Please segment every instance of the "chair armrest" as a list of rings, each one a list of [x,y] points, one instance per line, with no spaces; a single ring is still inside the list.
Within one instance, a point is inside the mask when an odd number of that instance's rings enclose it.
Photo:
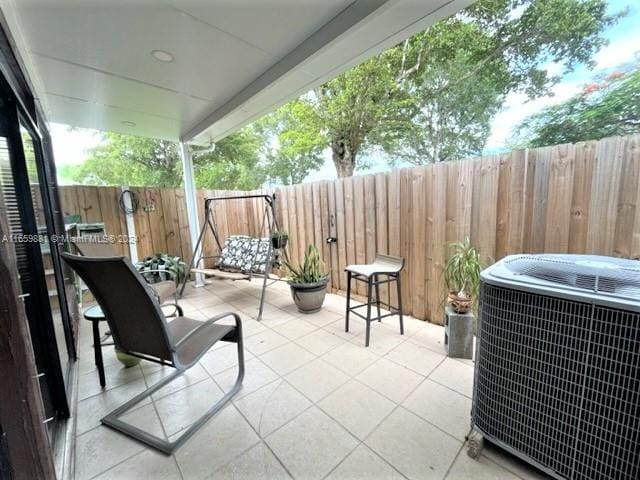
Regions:
[[[174,344],[174,348],[179,348],[183,343],[196,334],[202,329],[207,327],[221,319],[229,316],[233,316],[235,320],[236,329],[238,329],[239,335],[242,335],[242,324],[240,316],[236,313],[232,312],[225,312],[214,317],[206,321],[201,325],[197,327],[191,331]]]

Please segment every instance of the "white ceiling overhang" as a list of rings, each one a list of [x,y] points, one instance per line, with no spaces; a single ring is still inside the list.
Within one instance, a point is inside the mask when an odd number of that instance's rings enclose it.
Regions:
[[[467,6],[471,0],[113,0],[0,0],[5,20],[38,99],[49,121],[95,129],[201,143],[219,140],[252,120],[273,110],[283,103],[336,76],[348,68]],[[150,54],[155,50],[170,52],[174,59],[168,63],[159,61]]]

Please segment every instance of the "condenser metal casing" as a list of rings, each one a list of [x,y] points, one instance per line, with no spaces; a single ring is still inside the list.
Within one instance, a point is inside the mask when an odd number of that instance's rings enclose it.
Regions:
[[[473,398],[472,421],[474,428],[485,437],[558,479],[587,480],[603,479],[640,480],[640,262],[600,256],[546,254],[509,256],[482,272],[479,304],[478,343]]]

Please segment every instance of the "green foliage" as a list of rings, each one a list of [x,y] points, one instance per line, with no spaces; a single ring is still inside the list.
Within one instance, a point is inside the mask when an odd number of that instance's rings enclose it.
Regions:
[[[407,132],[412,131],[411,120],[415,112],[415,107],[410,95],[398,80],[398,71],[401,58],[399,50],[395,48],[386,51],[356,66],[313,91],[316,97],[309,102],[314,108],[326,134],[338,175],[342,177],[352,175],[356,166],[364,167],[358,160],[358,155],[368,149],[379,147],[389,150],[407,136]],[[300,122],[300,128],[305,129],[304,122]]]
[[[635,134],[640,133],[640,67],[628,73],[615,72],[602,80],[586,85],[581,93],[559,104],[547,108],[542,111],[527,118],[516,129],[517,135],[523,138],[528,147],[536,147],[599,139],[610,136]]]
[[[326,139],[321,130],[321,124],[312,106],[304,99],[296,99],[284,105],[272,114],[265,117],[257,123],[257,127],[274,139],[274,147],[266,153],[267,160],[265,166],[266,174],[270,181],[286,185],[302,183],[309,173],[320,168],[323,164],[322,151],[326,143]],[[306,128],[298,128],[301,123]]]
[[[88,159],[70,172],[71,179],[82,184],[105,185],[117,185],[173,187],[179,186],[182,178],[180,160],[177,145],[170,141],[113,133],[104,133],[104,142],[90,150]]]
[[[304,258],[303,264],[296,267],[287,263],[286,266],[289,272],[288,276],[289,282],[296,284],[315,283],[325,280],[327,276],[324,263],[321,258],[318,250],[315,245],[308,245]]]
[[[143,259],[143,261],[136,264],[136,268],[145,278],[148,282],[153,283],[169,280],[174,280],[177,286],[183,281],[185,274],[185,263],[177,256],[171,256],[165,253],[157,253]]]
[[[272,245],[274,249],[283,250],[288,242],[288,233],[284,230],[277,230],[272,233]]]
[[[178,146],[175,142],[106,132],[104,136],[104,143],[92,149],[87,160],[80,165],[63,169],[61,173],[64,177],[81,184],[106,185],[153,186],[175,188],[182,184],[182,166]],[[262,144],[262,137],[249,126],[216,143],[214,151],[203,152],[195,147],[193,155],[196,184],[198,188],[227,189],[244,189],[248,190],[260,187],[266,178],[260,166],[260,151]]]
[[[275,243],[273,244],[276,244],[280,245],[288,240],[288,235],[287,231],[283,230],[277,230],[272,233],[272,239],[274,239]],[[281,248],[283,247],[279,247],[277,248]]]
[[[606,0],[479,0],[458,14],[435,24],[427,30],[359,65],[323,85],[302,101],[315,111],[315,115],[296,116],[296,122],[292,122],[297,136],[318,131],[318,120],[326,137],[323,145],[331,147],[334,162],[339,176],[351,176],[356,167],[362,167],[359,154],[374,149],[383,150],[392,161],[399,159],[418,164],[457,159],[480,153],[489,135],[490,121],[502,104],[504,97],[511,92],[524,92],[531,98],[544,94],[560,78],[551,76],[542,66],[550,62],[561,62],[566,71],[572,70],[577,63],[591,63],[591,57],[606,43],[601,33],[619,17],[606,15]]]
[[[490,132],[490,121],[502,104],[506,90],[505,83],[509,75],[507,66],[499,62],[484,68],[476,68],[480,58],[487,58],[492,47],[489,32],[483,32],[477,24],[456,17],[438,23],[426,32],[414,36],[403,47],[402,75],[415,103],[415,113],[407,136],[387,151],[391,156],[417,165],[462,158],[477,154],[482,150]]]
[[[452,251],[451,255],[446,260],[443,271],[445,283],[449,292],[461,293],[469,295],[474,298],[477,298],[478,291],[480,280],[480,273],[482,266],[480,255],[477,249],[471,245],[469,236],[462,242],[451,243],[449,247]]]
[[[214,151],[199,155],[197,148],[193,153],[196,187],[201,188],[235,190],[250,190],[260,188],[266,179],[266,174],[260,163],[260,157],[265,137],[255,128],[248,126],[231,135],[217,142]]]

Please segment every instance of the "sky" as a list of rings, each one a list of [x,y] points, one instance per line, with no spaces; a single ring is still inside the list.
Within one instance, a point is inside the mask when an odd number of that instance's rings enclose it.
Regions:
[[[563,76],[562,80],[552,88],[553,95],[539,98],[528,102],[524,94],[514,93],[508,95],[502,110],[493,118],[491,133],[485,148],[487,153],[503,150],[511,135],[512,127],[528,116],[548,106],[559,103],[580,92],[583,85],[600,72],[604,72],[620,64],[633,60],[635,55],[640,53],[640,0],[609,0],[608,12],[613,13],[629,8],[628,14],[607,30],[604,36],[609,40],[609,44],[599,51],[594,57],[595,67],[591,70],[585,65],[578,66],[574,71]],[[562,65],[554,64],[547,64],[547,69],[550,73],[557,74],[562,72]]]
[[[611,14],[627,8],[629,13],[604,33],[610,43],[595,55],[595,67],[591,70],[585,65],[579,65],[573,72],[563,75],[562,80],[551,89],[551,95],[527,101],[525,94],[512,93],[508,95],[501,111],[494,117],[491,127],[491,133],[487,142],[484,153],[494,153],[507,150],[507,143],[511,136],[511,129],[527,116],[551,105],[562,102],[579,92],[584,84],[601,72],[605,72],[617,65],[633,60],[635,56],[640,55],[640,0],[609,0],[608,9]],[[84,129],[70,129],[64,125],[51,123],[51,132],[55,158],[58,165],[79,164],[86,158],[88,149],[99,144],[101,140],[100,132]],[[325,162],[321,168],[307,177],[304,181],[311,181],[337,178],[329,149],[324,152]],[[373,154],[367,158],[371,168],[360,171],[356,174],[364,174],[387,170],[389,167],[382,155]],[[552,63],[545,66],[552,73],[557,74],[562,72],[562,65]]]

